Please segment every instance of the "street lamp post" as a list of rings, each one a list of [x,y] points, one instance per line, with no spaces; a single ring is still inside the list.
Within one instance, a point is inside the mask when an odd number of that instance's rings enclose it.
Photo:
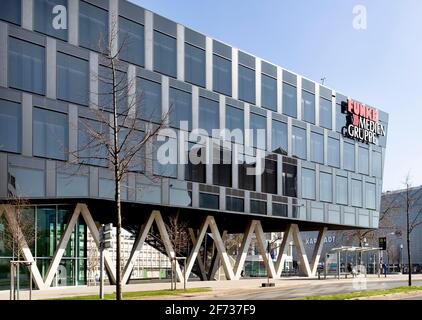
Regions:
[[[400,244],[400,272],[403,273],[403,244]]]

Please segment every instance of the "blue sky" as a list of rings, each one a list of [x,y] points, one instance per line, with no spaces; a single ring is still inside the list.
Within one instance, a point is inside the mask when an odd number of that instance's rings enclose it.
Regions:
[[[326,76],[326,85],[338,91],[389,113],[390,117],[386,160],[384,172],[384,190],[391,190],[404,187],[402,182],[409,171],[414,185],[422,185],[422,105],[422,43],[421,39],[422,25],[422,1],[418,0],[389,1],[385,0],[258,0],[130,0],[133,2],[193,29],[317,81]],[[353,29],[353,8],[357,5],[364,5],[367,10],[367,30],[357,30]]]

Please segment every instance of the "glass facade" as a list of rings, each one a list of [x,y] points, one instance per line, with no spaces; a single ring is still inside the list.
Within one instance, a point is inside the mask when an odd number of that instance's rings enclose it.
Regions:
[[[53,159],[66,160],[68,151],[68,126],[67,115],[60,113],[38,108],[33,108],[33,152],[34,156],[44,157]]]
[[[274,78],[265,74],[261,74],[261,101],[262,107],[273,111],[277,111],[277,80]]]
[[[368,149],[364,147],[359,147],[358,157],[359,161],[358,167],[359,171],[359,173],[366,174],[370,173],[369,172],[369,149]]]
[[[169,76],[175,78],[177,74],[177,64],[176,39],[170,36],[154,30],[154,70]]]
[[[185,81],[205,88],[205,50],[202,49],[187,43],[185,43]]]
[[[319,113],[320,121],[320,126],[329,129],[333,128],[332,127],[332,104],[331,100],[328,100],[322,97],[320,99],[320,115]]]
[[[67,0],[34,0],[34,30],[53,37],[66,41],[68,37],[67,26],[66,22],[68,21],[67,10],[63,10],[63,8],[67,8],[68,2]],[[63,13],[65,16],[65,21],[56,18],[59,12],[62,17]],[[61,9],[59,10],[54,10],[55,7]],[[56,7],[57,6],[63,6],[61,7]]]
[[[138,78],[136,83],[137,87],[137,94],[138,108],[137,113],[140,118],[146,120],[159,123],[161,121],[162,111],[162,105],[161,84],[142,78]]]
[[[213,56],[213,90],[220,93],[227,95],[227,96],[231,96],[232,90],[232,72],[231,61],[215,54]]]
[[[17,153],[21,151],[21,123],[22,113],[20,104],[18,103],[0,99],[0,151],[12,152]]]
[[[310,123],[315,124],[315,96],[313,93],[303,90],[302,91],[302,119]]]
[[[294,126],[292,128],[292,154],[297,157],[302,159],[306,159],[307,147],[306,131],[305,129]]]
[[[272,120],[272,152],[277,153],[284,155],[287,155],[288,147],[287,127],[286,123],[275,120]]]
[[[57,54],[57,98],[63,100],[83,105],[88,105],[89,97],[89,64],[87,60],[82,59],[59,52]]]
[[[354,171],[355,169],[355,145],[351,143],[349,143],[345,141],[343,145],[343,165],[345,170]]]
[[[332,189],[333,191],[332,184],[332,175],[328,173],[322,172],[320,172],[320,182],[319,186],[320,194],[320,201],[328,202],[332,202]]]
[[[9,86],[13,88],[31,92],[43,95],[45,92],[45,48],[41,46],[9,36],[8,57],[8,70]]]
[[[256,148],[263,150],[266,150],[266,132],[267,122],[265,117],[257,114],[251,113],[250,116],[250,129],[253,131],[251,132],[253,135],[253,139],[251,139],[253,143],[253,147]]]
[[[21,5],[21,1],[11,0],[3,0],[1,1],[0,2],[0,20],[2,20],[19,25],[21,24],[21,12],[22,10]]]
[[[109,47],[109,25],[108,12],[105,10],[93,5],[83,1],[79,1],[79,45],[94,51],[107,52],[107,48]]]
[[[213,129],[220,129],[219,118],[219,104],[217,101],[211,100],[200,96],[199,101],[199,128],[203,129],[207,131],[208,135],[211,135]]]
[[[303,168],[302,171],[302,182],[301,180],[302,186],[302,197],[308,199],[315,200],[316,189],[316,186],[315,171],[310,169]]]
[[[311,132],[311,161],[319,163],[324,163],[324,136],[321,134],[315,132]]]
[[[144,26],[131,20],[119,16],[119,38],[118,36],[119,44],[119,48],[121,48],[120,55],[120,59],[135,64],[139,66],[144,66]]]
[[[230,131],[239,130],[243,133],[244,131],[244,111],[241,109],[227,105],[226,106],[226,128]],[[242,136],[242,140],[240,141],[235,141],[238,143],[244,144],[243,143],[243,135]],[[235,136],[232,136],[230,140],[234,142],[235,140]]]
[[[348,180],[346,177],[338,176],[336,178],[336,192],[337,198],[336,202],[339,204],[342,204],[347,205],[348,203]]]
[[[297,91],[296,87],[292,85],[287,83],[283,83],[283,114],[296,118],[297,116]]]
[[[340,167],[340,141],[337,139],[333,139],[335,138],[328,137],[327,155],[328,159],[327,158],[328,165],[335,167]]]
[[[238,78],[239,91],[238,95],[239,99],[250,103],[255,104],[255,70],[249,68],[239,64],[238,68],[238,72],[239,80]]]
[[[173,127],[177,128],[181,128],[181,121],[187,121],[187,129],[190,131],[192,128],[192,98],[190,93],[180,90],[174,88],[170,88],[170,108],[169,112],[170,124]]]

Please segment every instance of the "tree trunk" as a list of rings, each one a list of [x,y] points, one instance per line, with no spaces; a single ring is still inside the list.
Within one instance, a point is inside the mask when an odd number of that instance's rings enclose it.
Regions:
[[[412,273],[411,256],[410,237],[410,222],[409,209],[410,205],[409,192],[409,187],[407,184],[406,197],[406,220],[407,226],[406,231],[407,239],[407,243],[408,263],[408,286],[412,286]]]

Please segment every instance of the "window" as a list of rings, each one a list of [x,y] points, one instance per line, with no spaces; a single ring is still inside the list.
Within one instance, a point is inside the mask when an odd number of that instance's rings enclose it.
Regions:
[[[193,143],[189,143],[189,152],[187,160],[188,162],[185,167],[185,180],[192,181],[202,183],[206,183],[206,166],[205,159],[206,154],[205,146],[200,146]]]
[[[273,111],[277,111],[277,80],[271,77],[264,74],[262,74],[261,77],[261,101],[262,107],[266,108]]]
[[[239,80],[238,78],[239,84],[238,82],[239,88],[239,99],[253,104],[255,103],[255,70],[249,68],[239,64],[238,69],[238,74]]]
[[[311,161],[320,163],[324,163],[324,136],[321,134],[315,132],[311,132]]]
[[[304,168],[302,168],[302,181],[301,179],[302,187],[302,198],[312,199],[315,200],[315,182],[316,184],[315,175],[315,171],[310,169]]]
[[[172,77],[177,77],[177,60],[176,39],[172,37],[159,32],[154,30],[154,71],[156,71]]]
[[[348,179],[345,177],[340,176],[336,176],[336,195],[337,199],[336,201],[338,204],[342,204],[347,205],[348,203]]]
[[[312,93],[305,90],[302,90],[302,119],[305,121],[315,124],[315,95]]]
[[[372,173],[374,177],[381,178],[382,176],[382,155],[380,152],[374,151],[373,150],[372,159]]]
[[[369,149],[363,147],[359,147],[359,163],[358,170],[359,168],[359,173],[366,174],[370,173],[369,172]]]
[[[362,207],[362,181],[358,180],[352,179],[351,186],[351,194],[352,200],[351,202],[352,206]]]
[[[251,213],[267,215],[267,203],[263,201],[254,200],[250,200],[250,211]]]
[[[293,197],[297,197],[297,167],[294,165],[283,163],[283,195],[286,196]]]
[[[166,177],[170,177],[177,178],[177,140],[173,138],[169,137],[165,137],[165,141],[159,141],[157,136],[153,143],[153,171],[154,175]],[[167,148],[160,149],[164,144]]]
[[[95,138],[95,133],[100,133],[103,137],[107,135],[108,128],[106,123],[102,123],[97,121],[80,118],[78,128],[78,155],[80,163],[98,166],[107,166],[108,162],[107,161],[108,151],[106,145],[103,143],[99,143],[98,139]]]
[[[89,98],[89,65],[88,61],[58,52],[57,55],[57,98],[66,101],[84,105],[88,105]]]
[[[226,199],[226,210],[230,211],[243,212],[244,212],[244,200],[240,198],[233,197],[227,196]]]
[[[247,168],[251,168],[249,169],[251,170],[255,169],[256,161],[255,157],[250,156],[246,155],[239,155],[238,175],[239,183],[239,188],[242,189],[249,190],[253,191],[256,190],[256,175],[252,174],[248,174]]]
[[[355,169],[355,145],[351,143],[345,142],[344,141],[343,148],[343,165],[345,170],[354,171]]]
[[[138,177],[136,184],[136,201],[138,202],[155,203],[160,204],[161,202],[161,186],[159,185],[153,184],[151,183],[151,179],[143,176],[138,176],[137,179]]]
[[[265,117],[257,114],[251,113],[250,114],[250,125],[251,133],[253,136],[253,146],[254,148],[258,148],[262,150],[266,150],[266,132],[267,121]]]
[[[20,25],[21,23],[21,1],[13,0],[1,0],[0,3],[0,20],[4,20],[8,22]]]
[[[272,205],[272,214],[273,216],[286,217],[288,216],[288,205],[283,203],[279,203],[273,202]]]
[[[69,197],[88,196],[88,187],[89,181],[88,176],[82,175],[71,174],[57,173],[57,197]]]
[[[185,42],[185,81],[205,88],[205,50],[189,44]]]
[[[119,113],[127,114],[129,110],[128,99],[128,88],[127,73],[116,70],[115,86],[118,86],[113,90],[113,76],[111,68],[106,67],[99,65],[98,87],[99,85],[98,94],[98,105],[100,109],[108,110],[113,111],[113,91],[114,91],[117,97],[117,107]],[[134,101],[130,101],[132,107],[134,105]]]
[[[232,132],[232,131],[236,130],[237,132],[239,129],[242,134],[242,136],[238,138],[242,140],[236,142],[235,138],[238,135],[232,135],[231,140],[233,142],[240,143],[238,144],[243,144],[244,140],[243,141],[244,123],[244,111],[241,109],[227,105],[226,106],[226,129],[227,129]]]
[[[138,78],[137,85],[137,89],[138,101],[140,102],[138,106],[139,108],[138,112],[137,112],[141,119],[142,119],[159,123],[161,120],[161,108],[162,104],[161,95],[161,84],[148,80],[142,78]]]
[[[199,128],[203,129],[207,131],[208,135],[212,135],[212,129],[219,129],[219,103],[213,100],[208,99],[200,96],[199,101]]]
[[[13,188],[12,193],[18,196],[25,197],[41,197],[45,196],[45,172],[41,170],[30,169],[11,166],[9,166],[9,188],[12,187]]]
[[[341,104],[336,104],[336,131],[340,133],[342,133],[343,127],[347,126],[346,125],[346,114],[344,113],[342,113],[342,108]]]
[[[262,192],[274,194],[277,194],[277,161],[272,160],[268,159],[265,159],[265,166],[264,171],[261,176]]]
[[[96,51],[106,52],[108,47],[109,41],[108,36],[108,22],[109,24],[108,16],[108,12],[100,8],[80,0],[79,5],[79,45],[86,48]]]
[[[170,90],[170,109],[169,113],[170,119],[170,125],[177,128],[181,128],[181,121],[185,121],[188,122],[188,126],[186,129],[190,131],[192,127],[192,98],[190,93],[176,89],[171,87]]]
[[[292,126],[292,152],[293,156],[295,156],[299,158],[306,159],[307,149],[306,131],[305,129],[294,126]]]
[[[9,152],[13,152],[20,153],[21,149],[21,125],[22,113],[20,104],[13,102],[0,99],[0,150]]]
[[[320,201],[331,202],[332,202],[332,175],[328,173],[320,172]]]
[[[99,197],[104,198],[114,199],[115,195],[115,184],[114,180],[101,178],[99,180]],[[121,189],[121,196],[122,200],[126,200],[128,191],[127,187],[123,187],[124,182],[123,184],[122,182]]]
[[[19,89],[43,95],[45,92],[45,48],[41,46],[24,41],[15,38],[9,37],[8,57],[9,61],[8,68],[8,72],[9,86],[13,88]]]
[[[319,113],[320,121],[320,126],[329,129],[333,128],[332,127],[332,104],[331,100],[328,100],[324,98],[320,97],[320,115]]]
[[[366,208],[371,209],[376,209],[376,187],[374,183],[372,183],[366,182]]]
[[[50,36],[58,38],[62,40],[66,41],[68,36],[67,29],[61,29],[53,27],[53,21],[57,14],[53,12],[53,8],[58,5],[65,6],[63,7],[67,8],[68,0],[34,0],[34,30]],[[67,14],[66,10],[66,18],[68,22]],[[62,20],[61,23],[65,23]]]
[[[283,83],[283,114],[293,117],[297,118],[297,92],[296,87],[287,83]]]
[[[340,167],[340,143],[338,139],[333,139],[335,138],[328,137],[327,155],[328,157],[327,161],[328,165],[338,167]]]
[[[199,193],[199,207],[203,208],[212,209],[219,209],[219,195],[213,194],[203,193]]]
[[[140,66],[144,66],[144,26],[140,24],[122,17],[119,17],[119,35],[118,39],[119,43],[119,48],[122,48],[119,57],[123,60]]]
[[[230,187],[232,186],[232,173],[231,154],[230,150],[222,149],[214,149],[214,157],[217,153],[217,157],[214,158],[213,167],[213,184],[221,186]]]
[[[136,152],[131,158],[127,165],[127,170],[133,172],[144,172],[145,148],[139,148],[139,142],[143,140],[145,135],[144,131],[134,130],[130,131],[130,129],[126,127],[121,127],[118,133],[118,145],[123,147],[123,148],[120,154],[121,162],[126,156],[126,159],[132,155],[134,150]],[[106,128],[108,126],[103,126]]]
[[[287,155],[288,146],[287,143],[287,124],[273,119],[272,122],[272,152],[277,153],[284,155]]]
[[[67,115],[60,113],[37,108],[33,108],[33,152],[34,156],[46,157],[54,159],[65,160],[67,159],[68,142],[68,126]]]
[[[187,190],[187,183],[182,181],[177,181],[173,180],[170,186],[169,199],[169,204],[173,205],[174,206],[182,206],[187,207],[192,206],[192,192]]]
[[[231,61],[229,60],[214,54],[213,57],[213,90],[220,93],[224,94],[231,97],[232,91],[232,76]]]

